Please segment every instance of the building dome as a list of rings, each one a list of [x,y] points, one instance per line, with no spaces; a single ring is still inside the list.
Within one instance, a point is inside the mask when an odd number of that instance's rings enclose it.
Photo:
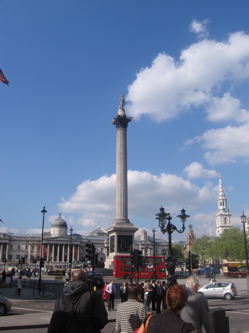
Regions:
[[[61,217],[61,213],[59,213],[59,215],[57,219],[55,219],[51,226],[51,233],[52,237],[58,236],[67,235],[67,223]]]

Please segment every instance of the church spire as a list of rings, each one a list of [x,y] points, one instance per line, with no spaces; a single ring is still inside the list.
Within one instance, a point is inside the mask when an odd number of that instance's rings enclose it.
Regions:
[[[225,229],[229,229],[232,228],[231,218],[231,214],[229,209],[227,207],[227,200],[224,191],[222,180],[221,176],[219,176],[219,185],[218,204],[218,210],[216,216],[216,235],[219,236],[220,236]]]
[[[219,187],[218,204],[218,209],[219,211],[223,211],[223,212],[227,211],[227,201],[224,191],[221,175],[219,177]]]

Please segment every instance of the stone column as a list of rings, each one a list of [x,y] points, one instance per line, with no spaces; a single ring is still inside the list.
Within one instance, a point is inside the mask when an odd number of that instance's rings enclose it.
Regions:
[[[63,243],[62,248],[62,261],[64,262],[65,246]]]
[[[116,217],[114,222],[118,223],[121,222],[129,222],[128,215],[128,202],[127,179],[127,130],[128,124],[132,119],[132,117],[127,117],[124,110],[123,105],[120,105],[118,111],[117,115],[112,122],[116,127],[117,131],[116,136]]]
[[[52,246],[52,262],[54,262],[54,243]]]
[[[113,268],[113,259],[116,254],[129,254],[133,244],[134,234],[138,229],[128,220],[128,193],[127,170],[127,131],[128,123],[132,121],[132,117],[126,117],[124,106],[125,106],[125,100],[123,94],[120,99],[120,104],[118,108],[118,113],[112,122],[116,127],[116,213],[114,221],[107,230],[109,237],[109,254],[107,259],[106,257],[105,268]]]

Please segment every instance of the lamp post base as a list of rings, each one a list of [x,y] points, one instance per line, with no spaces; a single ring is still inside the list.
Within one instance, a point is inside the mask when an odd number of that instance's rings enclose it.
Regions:
[[[178,283],[177,282],[175,275],[174,277],[176,263],[176,259],[174,257],[170,256],[168,256],[166,261],[167,267],[168,276],[167,277],[167,287],[169,287]]]
[[[178,284],[178,283],[175,276],[172,276],[168,275],[167,278],[167,288],[168,288],[176,284]]]

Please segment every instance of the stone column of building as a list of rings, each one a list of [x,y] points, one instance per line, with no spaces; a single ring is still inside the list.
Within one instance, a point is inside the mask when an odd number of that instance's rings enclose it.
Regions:
[[[62,261],[64,261],[65,255],[65,244],[63,244],[62,253]]]
[[[52,262],[54,262],[54,243],[52,246]]]
[[[8,260],[9,258],[9,245],[7,242],[6,247],[6,258],[4,258]]]
[[[119,254],[130,253],[130,249],[133,244],[134,234],[138,229],[128,220],[128,195],[127,172],[127,131],[128,123],[132,121],[132,117],[126,117],[124,106],[125,106],[125,100],[123,94],[120,99],[120,104],[118,108],[118,113],[112,122],[116,127],[116,216],[113,224],[109,227],[107,231],[109,235],[109,255],[106,260],[105,265],[106,268],[111,268],[114,255]]]
[[[31,263],[31,246],[33,245],[29,244],[28,245],[28,262]]]

